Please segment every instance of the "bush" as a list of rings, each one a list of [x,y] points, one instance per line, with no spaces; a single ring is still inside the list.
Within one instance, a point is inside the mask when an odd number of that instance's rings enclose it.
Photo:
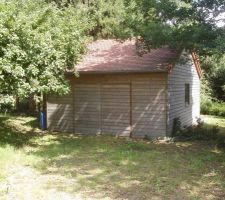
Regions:
[[[212,106],[212,104],[213,104],[211,100],[203,99],[201,101],[201,113],[204,114],[209,114],[209,111]]]
[[[181,130],[181,122],[179,117],[175,118],[174,118],[173,122],[172,137],[176,137],[178,134],[179,136],[179,134]]]
[[[210,111],[211,115],[215,115],[225,117],[225,103],[213,103],[211,108]]]
[[[223,102],[220,103],[218,102],[205,101],[201,103],[201,113],[204,114],[213,115],[225,117],[225,103]]]
[[[219,134],[219,130],[218,126],[214,125],[216,126],[208,127],[204,126],[204,122],[199,118],[197,121],[197,125],[188,127],[185,129],[173,129],[177,131],[174,134],[176,140],[195,140],[210,141],[214,141],[219,148],[225,148],[225,135],[223,135]],[[180,127],[175,125],[180,124],[179,119],[176,119],[174,122],[174,127],[179,128],[177,127]]]
[[[0,112],[4,112],[5,113],[11,110],[12,110],[13,107],[15,103],[15,98],[14,100],[13,96],[7,95],[0,95]]]
[[[218,132],[219,134],[219,130],[217,126],[207,127],[204,126],[204,122],[200,119],[198,119],[197,122],[199,124],[192,126],[186,128],[186,129],[179,131],[179,133],[177,135],[178,137],[187,139],[196,140],[215,140],[219,137]]]
[[[217,139],[216,143],[218,148],[224,148],[225,150],[225,136],[219,136]]]
[[[212,92],[209,81],[207,80],[205,76],[203,76],[201,83],[201,109],[202,113],[206,113],[209,109],[209,106],[210,108],[214,99],[212,93]]]
[[[220,116],[225,117],[225,102],[218,102],[218,99],[213,95],[213,91],[211,87],[211,85],[209,81],[206,77],[203,77],[201,84],[201,113],[204,114]]]

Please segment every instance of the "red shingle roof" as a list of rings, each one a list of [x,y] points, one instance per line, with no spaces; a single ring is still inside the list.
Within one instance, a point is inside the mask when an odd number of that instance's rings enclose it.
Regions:
[[[138,55],[137,49],[134,40],[128,40],[124,42],[113,40],[98,40],[88,45],[88,49],[87,53],[76,67],[77,71],[80,73],[117,73],[126,72],[124,73],[133,72],[159,72],[168,71],[172,64],[176,61],[179,56],[179,53],[167,48],[155,49],[147,53],[142,55],[143,56]]]

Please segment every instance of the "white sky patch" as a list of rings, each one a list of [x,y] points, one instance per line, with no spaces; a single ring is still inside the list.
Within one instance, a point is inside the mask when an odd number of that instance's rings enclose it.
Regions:
[[[218,27],[225,27],[225,12],[223,13],[220,14],[220,15],[215,18],[215,20],[218,22],[216,23]]]

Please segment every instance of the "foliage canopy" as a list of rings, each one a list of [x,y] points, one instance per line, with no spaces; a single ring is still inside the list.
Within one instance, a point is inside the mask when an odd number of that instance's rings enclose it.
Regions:
[[[85,42],[87,38],[85,33],[88,29],[88,19],[82,16],[81,12],[77,11],[74,7],[70,6],[65,9],[60,9],[54,4],[49,4],[42,1],[38,1],[26,0],[22,1],[13,0],[7,1],[1,0],[0,3],[0,94],[4,95],[17,95],[23,97],[32,93],[51,92],[64,93],[68,91],[68,85],[64,77],[64,73],[67,68],[73,67],[74,63],[78,61],[85,48]]]
[[[215,63],[218,56],[225,53],[225,33],[224,28],[220,28],[216,26],[217,20],[217,16],[224,11],[225,5],[224,0],[41,0],[37,1],[33,0],[0,0],[0,103],[13,99],[11,97],[16,95],[22,97],[27,96],[32,93],[48,93],[52,92],[61,93],[68,93],[69,87],[64,74],[65,70],[74,66],[79,60],[81,56],[85,51],[85,47],[86,41],[90,38],[114,38],[123,39],[137,37],[149,48],[154,48],[167,45],[177,48],[198,52],[201,56],[212,55]],[[4,96],[8,100],[3,100]]]

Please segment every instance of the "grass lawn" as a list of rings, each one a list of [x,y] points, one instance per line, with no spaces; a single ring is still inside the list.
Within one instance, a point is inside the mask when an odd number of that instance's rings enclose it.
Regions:
[[[55,134],[43,133],[36,128],[36,122],[35,118],[18,116],[0,116],[0,200],[11,199],[21,200],[25,199],[70,200],[74,199],[78,200],[103,199],[107,200],[116,199],[121,200],[129,199],[133,200],[152,199],[205,199],[225,199],[225,152],[217,149],[213,143],[196,141],[194,142],[178,142],[174,143],[139,141],[133,141],[123,138],[118,138],[107,136],[83,136],[64,134]],[[214,118],[207,116],[207,124],[219,123],[222,133],[224,129],[224,119],[220,118]]]
[[[224,134],[225,134],[225,118],[214,116],[206,115],[202,115],[201,118],[203,119],[207,126],[213,126],[217,125],[219,128],[221,133]]]

